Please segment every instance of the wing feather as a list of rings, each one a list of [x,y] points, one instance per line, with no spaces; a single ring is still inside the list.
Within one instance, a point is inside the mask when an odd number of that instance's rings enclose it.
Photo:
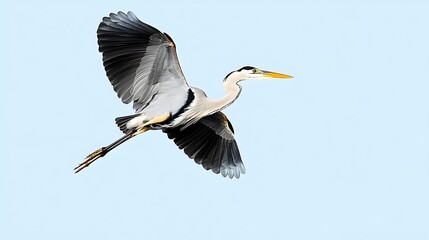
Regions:
[[[225,177],[227,176],[231,178],[235,177],[239,178],[240,174],[244,174],[245,170],[235,138],[232,129],[232,125],[224,114],[220,112],[218,112],[201,119],[197,122],[184,129],[180,126],[174,128],[162,130],[167,134],[170,139],[173,139],[177,146],[181,149],[183,149],[186,154],[198,164],[202,165],[204,169],[211,170],[217,174],[221,173]]]
[[[99,49],[103,56],[103,64],[105,68],[106,74],[118,96],[126,104],[133,102],[134,109],[138,112],[142,111],[147,106],[155,94],[157,94],[162,88],[163,96],[173,96],[180,100],[186,99],[188,86],[178,61],[175,45],[171,38],[157,29],[147,24],[142,22],[131,12],[126,13],[122,12],[112,13],[108,17],[104,17],[98,28],[97,33]],[[165,83],[169,87],[162,87]]]

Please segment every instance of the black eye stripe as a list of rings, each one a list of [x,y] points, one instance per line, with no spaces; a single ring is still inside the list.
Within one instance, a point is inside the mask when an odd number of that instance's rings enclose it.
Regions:
[[[226,76],[223,80],[224,82],[232,73],[236,72],[239,72],[243,70],[252,70],[252,73],[257,73],[258,69],[254,67],[250,66],[245,66],[235,71],[231,72],[228,74]]]
[[[255,67],[249,66],[245,66],[236,71],[246,70],[250,70],[255,69]]]

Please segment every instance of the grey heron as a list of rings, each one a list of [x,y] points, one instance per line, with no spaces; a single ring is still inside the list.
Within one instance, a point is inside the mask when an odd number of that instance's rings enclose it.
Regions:
[[[178,60],[175,43],[169,35],[141,21],[131,12],[118,12],[103,18],[97,30],[98,43],[107,77],[111,83],[119,98],[126,104],[132,103],[135,114],[119,117],[115,119],[117,125],[125,135],[111,144],[97,150],[86,157],[83,162],[73,170],[77,173],[124,142],[136,136],[149,130],[162,130],[181,149],[192,159],[206,169],[230,178],[239,178],[240,174],[244,174],[245,170],[234,135],[234,130],[230,121],[221,111],[235,101],[241,92],[241,86],[237,84],[242,80],[251,79],[280,78],[292,78],[292,76],[263,70],[250,66],[246,66],[230,73],[223,80],[225,96],[219,99],[208,98],[204,92],[200,89],[188,86]]]

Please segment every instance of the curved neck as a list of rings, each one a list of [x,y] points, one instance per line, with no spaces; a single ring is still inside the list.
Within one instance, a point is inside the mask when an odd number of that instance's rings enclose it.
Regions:
[[[242,80],[242,79],[239,74],[233,74],[235,73],[231,74],[226,78],[224,82],[224,86],[225,96],[219,99],[207,99],[207,103],[206,108],[207,109],[206,113],[209,114],[220,111],[227,107],[235,101],[238,97],[241,91],[241,86],[238,85],[238,82]]]

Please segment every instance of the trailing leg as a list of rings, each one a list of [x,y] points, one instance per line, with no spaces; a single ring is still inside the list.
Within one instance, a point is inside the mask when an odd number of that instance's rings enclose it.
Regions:
[[[74,168],[76,174],[82,170],[87,167],[95,161],[100,158],[104,156],[109,152],[118,146],[137,135],[145,132],[149,130],[149,126],[145,126],[145,127],[130,133],[128,133],[121,138],[109,145],[98,149],[92,153],[87,156],[81,164]]]

